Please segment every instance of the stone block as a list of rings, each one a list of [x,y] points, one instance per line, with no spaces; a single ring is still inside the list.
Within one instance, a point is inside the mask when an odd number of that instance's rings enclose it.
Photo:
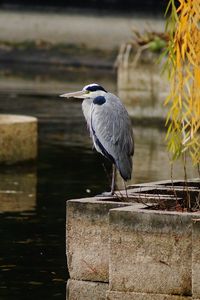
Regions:
[[[95,282],[87,281],[81,281],[69,279],[67,283],[67,291],[66,295],[67,295],[66,299],[69,300],[105,300],[106,298],[106,292],[108,289],[108,283]]]
[[[157,294],[140,293],[128,292],[112,292],[108,291],[106,300],[192,300],[192,298],[191,297],[187,297],[176,295]]]
[[[88,198],[84,199],[72,200],[67,201],[67,239],[66,243],[67,253],[68,269],[70,274],[70,278],[80,280],[87,280],[104,282],[108,282],[109,278],[109,219],[108,214],[110,209],[124,206],[129,204],[121,202],[122,203],[107,199]]]
[[[0,164],[11,164],[35,159],[37,155],[37,119],[33,117],[26,116],[12,115],[5,115],[1,114],[0,117]]]
[[[136,118],[155,118],[162,119],[167,113],[167,109],[163,107],[164,101],[169,91],[168,82],[165,76],[161,76],[161,65],[153,63],[159,57],[155,54],[152,58],[151,55],[145,61],[143,60],[148,53],[144,52],[143,54],[137,62],[137,64],[133,64],[132,61],[134,61],[135,56],[133,55],[132,59],[127,63],[121,62],[118,66],[117,78],[118,94],[128,109],[130,114]],[[131,108],[134,107],[134,110]]]
[[[192,251],[192,294],[194,298],[200,298],[200,218],[195,218],[195,216],[194,215],[193,222],[193,241],[192,246],[193,244]]]
[[[150,210],[141,205],[140,209],[132,206],[115,209],[110,210],[110,256],[109,285],[110,291],[145,293],[150,294],[159,294],[174,295],[191,296],[192,284],[192,220],[193,214]]]

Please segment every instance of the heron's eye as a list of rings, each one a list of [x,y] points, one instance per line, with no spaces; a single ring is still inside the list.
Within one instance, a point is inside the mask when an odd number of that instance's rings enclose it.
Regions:
[[[91,92],[89,90],[85,90],[85,93],[88,94]]]

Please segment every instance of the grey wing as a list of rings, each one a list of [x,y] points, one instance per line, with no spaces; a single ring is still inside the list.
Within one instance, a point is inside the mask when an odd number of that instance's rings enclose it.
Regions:
[[[92,131],[93,141],[97,150],[107,157],[113,162],[114,162],[120,173],[122,177],[126,180],[131,178],[132,168],[132,156],[134,152],[134,147],[133,134],[130,120],[128,114],[126,110],[118,98],[110,93],[110,98],[105,104],[101,105],[92,105],[91,112],[91,124],[90,126]]]

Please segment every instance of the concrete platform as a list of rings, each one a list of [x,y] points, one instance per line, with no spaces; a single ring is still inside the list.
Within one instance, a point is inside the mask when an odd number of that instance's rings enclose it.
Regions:
[[[198,219],[194,218],[193,221],[193,231],[192,242],[193,246],[192,257],[192,294],[193,294],[195,298],[199,298],[200,300],[200,250],[199,246],[200,236],[200,218]]]
[[[192,300],[192,298],[191,297],[187,297],[176,295],[157,294],[151,295],[153,294],[143,293],[125,292],[109,292],[111,291],[107,292],[107,296],[106,300]],[[194,299],[197,300],[199,299]]]
[[[156,211],[146,209],[143,204],[139,210],[133,206],[110,210],[110,248],[109,281],[109,287],[111,291],[135,292],[140,293],[155,294],[178,295],[190,295],[192,288],[192,218],[194,215],[186,213],[182,214],[174,212]]]
[[[109,282],[109,216],[108,214],[110,209],[130,204],[116,202],[106,199],[100,200],[96,198],[87,198],[85,199],[80,199],[67,201],[67,242],[66,240],[68,268],[71,279],[105,282]]]
[[[112,49],[120,46],[120,44],[130,39],[131,31],[132,27],[141,29],[150,28],[155,31],[160,31],[164,30],[164,20],[160,17],[155,18],[155,17],[127,15],[114,15],[93,13],[94,11],[69,11],[68,13],[58,12],[44,12],[18,11],[0,10],[0,41],[7,41],[12,43],[37,40],[38,42],[43,41],[49,42],[55,44],[63,43],[68,44],[84,45],[89,48],[106,49]]]
[[[159,209],[158,204],[166,200],[177,205],[179,201],[184,200],[186,188],[182,181],[174,181],[173,189],[168,180],[160,182],[131,186],[128,190],[129,197],[125,199],[123,190],[119,193],[124,197],[104,198],[91,198],[72,200],[68,202],[67,219],[67,253],[70,277],[78,281],[85,280],[92,282],[110,282],[106,296],[106,300],[183,300],[200,299],[200,291],[199,287],[200,277],[200,249],[199,245],[200,229],[200,211],[195,209],[194,213],[177,210],[177,206],[172,206],[171,211],[167,209]],[[187,189],[190,193],[191,201],[196,201],[200,191],[200,179],[188,180]],[[175,193],[177,197],[173,199]]]
[[[81,281],[69,279],[67,283],[67,289],[66,296],[67,294],[66,300],[106,300],[106,293],[108,289],[108,284],[106,283],[97,282],[85,281]]]
[[[164,106],[164,102],[166,98],[169,93],[169,81],[166,75],[162,74],[162,65],[157,62],[159,59],[160,54],[153,53],[147,50],[141,53],[141,55],[136,63],[132,63],[137,56],[137,50],[133,48],[132,52],[135,53],[130,56],[128,63],[122,60],[118,65],[117,78],[117,82],[118,94],[119,96],[127,107],[131,116],[141,120],[146,119],[161,119],[166,118],[168,108]]]
[[[1,114],[0,117],[0,164],[10,164],[33,160],[37,158],[37,119],[33,117],[27,116],[15,115],[11,115]]]

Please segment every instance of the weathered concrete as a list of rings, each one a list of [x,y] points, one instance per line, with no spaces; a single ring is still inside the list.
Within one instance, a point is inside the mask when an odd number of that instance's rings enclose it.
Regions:
[[[106,292],[108,289],[108,285],[107,283],[84,281],[73,280],[69,279],[67,283],[67,291],[66,295],[67,295],[66,299],[69,300],[105,300],[106,298]]]
[[[167,109],[164,105],[164,101],[166,97],[169,90],[169,83],[167,79],[161,73],[161,66],[155,60],[160,56],[150,53],[150,57],[143,61],[145,54],[142,54],[137,63],[133,64],[134,56],[127,65],[122,61],[118,66],[118,81],[117,79],[118,94],[128,108],[130,115],[136,118],[152,118],[161,119],[165,118],[167,113]]]
[[[162,210],[153,210],[149,208],[150,203],[159,203],[169,197],[168,201],[176,203],[184,195],[183,190],[184,186],[183,182],[176,180],[174,184],[174,189],[180,198],[174,198],[169,194],[170,186],[170,181],[164,181],[132,186],[132,189],[128,189],[129,199],[119,198],[93,198],[74,200],[69,201],[67,216],[67,250],[69,270],[72,279],[106,282],[110,281],[106,300],[130,299],[145,300],[188,300],[192,299],[199,300],[200,264],[199,240],[200,234],[200,211],[191,213]],[[194,194],[192,198],[198,197],[199,185],[199,178],[188,182],[187,190],[192,190]],[[125,196],[125,192],[121,190],[118,194]],[[155,189],[162,193],[154,195]],[[165,187],[169,185],[169,190]]]
[[[109,264],[109,223],[108,214],[110,209],[123,206],[129,204],[116,202],[103,199],[105,200],[99,200],[96,198],[89,198],[87,199],[71,200],[67,202],[67,241],[66,243],[67,247],[68,269],[72,279],[108,282],[109,278],[109,272],[108,268]]]
[[[140,293],[128,292],[109,292],[111,291],[107,292],[107,296],[106,300],[189,300],[193,299],[191,297],[187,297],[175,295],[157,294]]]
[[[16,115],[7,115],[2,114],[0,117],[0,164],[11,164],[24,161],[32,160],[36,158],[37,154],[37,119],[33,117]]]
[[[147,16],[143,17],[137,17],[132,15],[128,16],[117,16],[105,14],[95,14],[94,11],[88,13],[84,10],[77,13],[73,11],[65,12],[44,12],[12,11],[0,10],[0,41],[10,41],[11,43],[28,41],[46,41],[54,44],[58,43],[75,44],[84,45],[89,48],[106,49],[111,49],[115,47],[119,47],[122,42],[126,42],[130,37],[132,27],[143,30],[150,27],[155,31],[160,31],[164,30],[164,19],[160,17],[156,18]]]
[[[193,215],[188,213],[183,214],[160,211],[152,211],[145,209],[137,209],[132,206],[126,208],[114,209],[110,210],[110,269],[109,276],[110,290],[117,291],[146,293],[176,295],[191,295],[192,265],[192,226],[191,219]]]
[[[200,298],[200,245],[200,215],[199,218],[194,217],[193,220],[193,228],[192,251],[192,293],[194,298]]]

